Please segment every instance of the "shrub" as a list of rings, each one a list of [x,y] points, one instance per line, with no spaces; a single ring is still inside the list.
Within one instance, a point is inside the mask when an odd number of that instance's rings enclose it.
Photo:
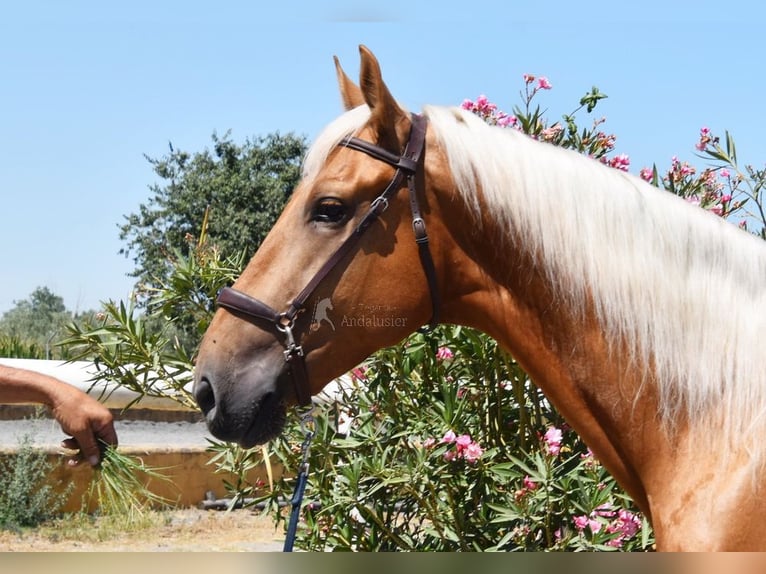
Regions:
[[[26,434],[19,439],[17,452],[0,459],[0,528],[17,530],[23,527],[33,527],[54,517],[60,510],[66,500],[67,492],[56,493],[47,481],[52,467],[45,452],[33,446],[31,437]]]

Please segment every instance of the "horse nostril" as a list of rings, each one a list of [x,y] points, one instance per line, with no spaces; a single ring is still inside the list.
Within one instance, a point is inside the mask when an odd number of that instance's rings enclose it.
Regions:
[[[193,394],[196,401],[203,413],[206,414],[215,407],[215,395],[212,386],[206,377],[202,377],[195,386],[193,390]]]

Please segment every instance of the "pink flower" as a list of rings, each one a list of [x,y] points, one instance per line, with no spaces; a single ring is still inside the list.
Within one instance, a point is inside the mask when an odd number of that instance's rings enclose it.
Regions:
[[[641,521],[637,515],[627,510],[621,509],[618,513],[618,519],[617,523],[622,534],[627,538],[634,536],[637,533],[641,526]]]
[[[560,453],[560,444],[556,443],[548,443],[547,447],[549,455],[556,456]]]
[[[538,483],[534,482],[528,475],[524,477],[523,482],[524,487],[529,490],[532,491],[536,490],[538,487]]]
[[[474,442],[472,441],[470,435],[464,434],[456,437],[455,442],[457,446],[458,452],[462,451]]]
[[[506,114],[501,112],[502,113],[498,114],[497,125],[502,127],[515,126],[518,120],[515,116]]]
[[[709,128],[704,127],[700,129],[700,138],[697,144],[695,144],[695,148],[700,151],[704,151],[706,148],[708,143],[712,141]]]
[[[560,452],[563,438],[562,431],[555,427],[550,427],[546,432],[544,436],[544,440],[548,453],[556,457]]]
[[[436,441],[433,437],[428,437],[423,443],[423,447],[426,448],[430,448],[435,445]]]
[[[645,167],[640,170],[639,175],[644,181],[651,182],[653,178],[653,171],[651,168]]]
[[[491,125],[498,125],[504,127],[515,124],[517,120],[514,116],[510,116],[506,113],[498,109],[497,105],[489,100],[485,94],[479,96],[475,102],[469,99],[465,99],[461,104],[461,108],[471,112],[478,116]]]
[[[584,455],[583,453],[580,458],[583,462],[583,467],[589,470],[592,470],[596,468],[598,464],[598,462],[589,447]]]
[[[475,103],[475,108],[480,112],[484,114],[490,115],[497,109],[497,105],[489,101],[486,95],[482,94],[477,99]]]
[[[635,535],[641,527],[641,521],[638,515],[622,508],[619,512],[619,519],[621,523],[621,529],[623,534],[627,537],[631,537]]]
[[[599,131],[596,135],[596,142],[598,146],[605,152],[609,152],[613,150],[616,144],[616,134],[607,134],[603,131]]]
[[[561,443],[563,436],[562,431],[556,427],[549,427],[545,434],[545,439],[548,444],[555,443]]]
[[[601,531],[603,525],[597,519],[598,517],[607,518],[616,518],[606,526],[606,531],[610,534],[617,534],[619,535],[606,543],[615,548],[620,548],[625,540],[635,535],[641,527],[641,519],[635,514],[623,508],[616,512],[609,507],[609,505],[603,504],[588,515],[577,516],[572,519],[576,529],[581,532],[587,527],[595,534]]]
[[[724,168],[725,169],[721,169],[719,173],[720,177],[724,178],[728,178],[730,177],[730,173],[729,170]]]
[[[589,516],[585,515],[580,516],[574,517],[573,522],[577,530],[581,532],[588,526],[593,534],[600,532],[602,525],[599,521]]]
[[[451,430],[448,430],[442,438],[440,442],[442,444],[450,444],[455,442],[456,441],[456,437],[455,433]]]
[[[352,378],[360,382],[367,382],[368,379],[366,375],[367,368],[364,366],[360,366],[352,369],[351,374]]]
[[[623,171],[628,171],[630,164],[630,160],[628,154],[619,154],[609,160],[609,166]]]
[[[555,139],[564,129],[560,124],[557,123],[545,129],[541,133],[542,139],[545,141],[551,141]]]
[[[436,355],[437,360],[448,360],[454,358],[454,353],[447,347],[442,347],[438,348]]]
[[[483,449],[475,442],[471,442],[461,453],[463,457],[466,461],[470,463],[474,463],[480,458],[483,453]]]
[[[541,89],[548,90],[552,89],[552,86],[546,76],[541,76],[538,80],[538,88]]]
[[[623,545],[624,541],[632,537],[637,533],[641,526],[640,518],[636,514],[624,509],[620,509],[617,514],[617,519],[607,526],[607,532],[613,534],[617,532],[618,536],[607,542],[608,545],[619,548]]]
[[[439,444],[455,444],[455,449],[449,448],[444,455],[444,460],[449,461],[460,459],[464,459],[471,464],[475,462],[483,455],[483,450],[480,445],[472,440],[469,434],[464,434],[457,436],[451,429],[445,433]]]

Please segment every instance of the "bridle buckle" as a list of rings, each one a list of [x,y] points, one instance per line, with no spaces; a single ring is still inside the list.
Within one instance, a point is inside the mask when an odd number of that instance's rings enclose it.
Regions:
[[[293,329],[295,321],[294,317],[290,317],[285,313],[281,313],[274,327],[285,335],[285,350],[283,351],[286,361],[290,362],[292,358],[296,356],[301,357],[305,355],[301,345],[296,344],[293,333]]]
[[[374,199],[370,206],[370,210],[375,212],[379,214],[384,212],[389,208],[389,203],[388,198],[381,195]],[[378,207],[382,205],[382,209]]]

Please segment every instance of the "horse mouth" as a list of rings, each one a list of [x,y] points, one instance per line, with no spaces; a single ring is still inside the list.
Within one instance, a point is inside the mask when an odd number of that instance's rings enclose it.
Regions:
[[[236,442],[244,448],[249,448],[266,443],[280,435],[285,427],[287,416],[287,407],[283,400],[275,393],[270,393],[263,397],[250,425],[245,431],[244,435]]]

